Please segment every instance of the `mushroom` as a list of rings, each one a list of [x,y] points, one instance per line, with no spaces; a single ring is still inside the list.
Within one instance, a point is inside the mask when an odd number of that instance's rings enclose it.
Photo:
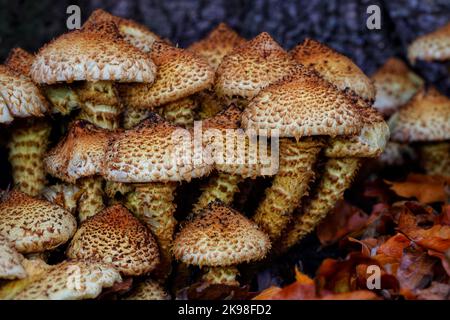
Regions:
[[[236,278],[238,274],[237,265],[263,259],[271,248],[271,244],[267,235],[259,229],[256,224],[235,210],[217,201],[210,204],[197,216],[193,220],[188,222],[177,235],[173,245],[174,256],[179,260],[184,263],[201,267],[205,266],[209,268],[203,279],[212,284],[238,285]]]
[[[165,119],[175,125],[188,127],[193,125],[194,121],[194,114],[197,107],[197,100],[190,96],[167,104],[162,108],[158,110],[162,110],[162,114]]]
[[[293,74],[278,83],[274,84],[263,90],[252,100],[244,111],[242,117],[242,125],[246,130],[253,129],[258,135],[264,130],[267,135],[279,134],[280,138],[279,155],[279,167],[271,186],[265,191],[265,197],[257,209],[253,218],[268,235],[274,240],[280,237],[282,232],[291,220],[293,211],[299,204],[300,199],[307,194],[309,186],[315,175],[314,167],[320,151],[325,146],[324,141],[320,136],[345,136],[359,134],[362,126],[362,121],[359,105],[347,95],[320,77],[315,72],[299,66]]]
[[[141,282],[126,295],[123,299],[126,300],[170,300],[171,298],[170,296],[162,286],[159,282],[151,279],[147,279]]]
[[[27,274],[22,264],[23,256],[19,253],[16,250],[13,243],[8,240],[7,238],[0,234],[0,279],[9,279],[7,280],[20,279],[25,278]]]
[[[69,245],[66,253],[69,258],[85,260],[88,259],[98,260],[110,264],[124,275],[131,276],[135,276],[144,275],[152,271],[159,264],[159,254],[156,242],[148,229],[142,224],[125,208],[121,205],[114,205],[89,218],[82,223],[72,239]]]
[[[434,60],[442,61],[450,59],[450,23],[447,24],[430,33],[421,36],[416,39],[409,45],[408,50],[408,58],[413,64],[418,59],[426,61],[436,61]]]
[[[212,90],[205,90],[200,92],[196,95],[197,102],[199,107],[197,112],[200,119],[206,119],[212,117],[224,109],[224,105]]]
[[[215,91],[218,97],[225,101],[225,104],[236,103],[240,106],[246,106],[251,99],[262,89],[279,80],[290,73],[295,65],[295,62],[268,33],[264,32],[254,38],[237,47],[230,53],[224,57],[216,72],[215,87]]]
[[[428,174],[450,176],[450,154],[449,150],[450,146],[449,142],[450,136],[450,99],[432,87],[420,90],[407,104],[402,107],[390,118],[389,123],[392,140],[403,143],[409,143],[416,142],[419,146],[419,151],[423,167]]]
[[[75,215],[76,214],[77,206],[78,201],[81,195],[80,189],[76,185],[59,183],[46,187],[42,190],[41,194],[46,200],[52,203],[56,204]]]
[[[21,253],[38,253],[53,249],[67,242],[76,231],[76,220],[70,213],[62,208],[47,201],[34,198],[27,195],[21,192],[13,190],[4,194],[0,203],[0,234],[4,236],[13,243],[16,249]]]

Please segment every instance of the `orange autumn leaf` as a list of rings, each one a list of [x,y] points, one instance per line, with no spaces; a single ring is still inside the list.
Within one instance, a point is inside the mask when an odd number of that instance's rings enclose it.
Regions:
[[[321,300],[379,300],[379,298],[375,293],[368,290],[359,290],[355,291],[349,292],[334,294],[322,296]]]
[[[300,271],[299,271],[297,267],[295,267],[295,276],[296,282],[298,282],[302,284],[314,284],[314,282],[311,278]]]
[[[393,182],[385,181],[397,195],[406,198],[416,197],[421,203],[445,202],[447,198],[445,190],[446,185],[450,184],[450,177],[432,176],[417,174],[410,174],[404,182]]]

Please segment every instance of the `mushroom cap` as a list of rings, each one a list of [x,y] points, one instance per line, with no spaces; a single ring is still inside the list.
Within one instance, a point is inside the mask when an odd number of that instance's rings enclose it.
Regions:
[[[164,288],[160,283],[151,279],[147,279],[137,285],[123,300],[170,300],[170,296]]]
[[[232,104],[212,117],[202,120],[202,125],[203,129],[218,129],[222,130],[231,129],[237,129],[240,127],[240,123],[242,114],[242,110],[235,105],[236,104]]]
[[[3,195],[3,199],[0,203],[0,233],[11,241],[20,253],[33,253],[51,250],[68,241],[76,231],[76,219],[69,212],[58,206],[47,201],[31,197],[18,191],[14,190]]]
[[[234,48],[245,43],[246,40],[239,35],[225,23],[220,23],[217,27],[212,30],[206,37],[192,44],[187,49],[194,52],[206,60],[214,70],[216,70],[226,55],[232,52]]]
[[[359,103],[313,72],[302,67],[297,67],[295,73],[279,82],[264,89],[252,100],[244,111],[242,117],[242,127],[246,129],[253,129],[257,131],[263,129],[267,130],[267,134],[271,134],[271,130],[278,129],[280,137],[292,137],[299,138],[309,136],[324,135],[334,137],[340,135],[355,135],[359,133],[362,126]]]
[[[360,97],[367,101],[373,101],[375,98],[375,88],[372,82],[351,59],[339,53],[327,46],[317,41],[310,39],[305,39],[305,41],[294,48],[290,52],[293,58],[298,62],[306,66],[311,67],[324,78],[335,85],[339,89],[345,91],[350,90]]]
[[[176,258],[184,263],[201,266],[228,266],[263,259],[271,248],[271,244],[269,238],[264,232],[260,231],[256,224],[235,210],[228,207],[217,201],[211,203],[197,216],[191,221],[189,221],[177,235],[173,245],[173,251]]]
[[[395,141],[402,142],[429,141],[440,141],[450,139],[450,99],[433,88],[420,90],[407,104],[402,107],[390,118],[389,123],[391,131],[391,139]]]
[[[13,300],[72,300],[91,299],[95,298],[101,293],[103,288],[107,288],[111,287],[117,282],[121,282],[122,279],[118,271],[114,269],[112,265],[107,264],[94,261],[65,261],[57,265],[51,266],[34,280],[23,288],[18,294],[14,296]]]
[[[378,157],[384,151],[390,135],[389,128],[382,115],[375,109],[371,107],[366,108],[361,108],[361,114],[363,121],[363,126],[360,133],[358,135],[344,138],[340,137],[333,139],[330,146],[325,149],[325,156],[332,158],[349,157]]]
[[[225,56],[216,73],[215,86],[216,95],[227,100],[232,99],[237,96],[250,101],[260,90],[288,75],[296,63],[282,47],[267,33],[263,32],[254,38],[237,47],[229,54]]]
[[[158,68],[158,73],[154,84],[144,84],[122,85],[119,89],[123,101],[127,106],[140,109],[157,107],[186,97],[208,88],[212,85],[214,78],[214,72],[205,60],[186,50],[172,46],[161,41],[156,41],[153,45],[150,55]]]
[[[403,61],[397,58],[389,58],[382,67],[381,67],[373,74],[371,78],[374,82],[376,90],[376,97],[373,106],[385,115],[390,115],[397,109],[404,104],[423,86],[424,82],[422,78],[421,78],[411,70],[408,67]]]
[[[102,166],[109,141],[113,138],[114,134],[105,129],[100,128],[88,122],[82,120],[78,120],[72,123],[65,137],[59,141],[59,143],[48,152],[44,159],[45,170],[52,175],[66,182],[73,183],[78,179],[82,177],[92,176],[101,173]]]
[[[418,59],[426,61],[431,61],[435,60],[439,61],[450,60],[450,22],[445,25],[430,33],[421,36],[417,38],[409,45],[408,50],[408,59],[413,63]]]
[[[81,29],[69,32],[60,36],[40,49],[36,56],[31,69],[31,76],[36,83],[53,84],[58,82],[89,81],[97,82],[101,80],[123,82],[142,82],[153,83],[156,72],[156,68],[149,55],[136,48],[124,40],[113,22],[103,22],[98,24],[92,23]]]
[[[19,47],[16,47],[11,50],[4,64],[11,69],[23,75],[29,76],[31,67],[34,60],[34,55]]]
[[[133,20],[115,16],[101,9],[96,9],[98,10],[93,11],[83,26],[91,25],[92,23],[111,22],[115,23],[120,33],[126,41],[141,50],[145,52],[149,52],[151,50],[152,46],[155,41],[162,40],[159,36],[150,30],[145,26]]]
[[[186,181],[206,175],[212,170],[212,164],[205,163],[202,159],[198,159],[196,150],[191,132],[187,130],[168,123],[159,116],[152,113],[149,118],[141,122],[138,126],[118,134],[109,147],[106,154],[103,175],[107,180],[128,183],[140,183],[153,182]]]
[[[56,184],[45,187],[41,192],[42,197],[48,201],[52,203],[56,204],[70,212],[75,215],[76,213],[79,198],[80,198],[83,192],[77,185],[73,184],[66,184],[62,183],[60,184]]]
[[[16,250],[13,243],[9,241],[6,237],[0,235],[0,279],[6,279],[10,280],[18,278],[25,278],[27,275],[25,270],[22,265],[23,256],[19,253]]]
[[[147,274],[153,270],[159,263],[159,253],[157,245],[152,235],[147,227],[143,225],[122,205],[118,204],[105,209],[84,221],[75,234],[67,250],[67,257],[74,259],[93,259],[112,264],[119,271],[125,275],[135,276]]]
[[[0,123],[8,123],[12,121],[14,116],[23,118],[33,116],[41,118],[48,109],[48,104],[44,97],[36,85],[32,82],[30,78],[12,70],[5,66],[0,65]]]

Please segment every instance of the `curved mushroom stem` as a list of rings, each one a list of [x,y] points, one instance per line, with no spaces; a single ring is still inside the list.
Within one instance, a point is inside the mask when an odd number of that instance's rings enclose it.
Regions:
[[[110,181],[106,181],[105,188],[104,187],[105,194],[107,197],[109,201],[108,202],[110,205],[118,201],[117,200],[116,198],[118,194],[121,197],[126,195],[134,190],[133,186],[131,184],[116,182]]]
[[[123,118],[123,127],[126,129],[130,129],[138,124],[143,120],[147,118],[151,112],[151,110],[145,109],[141,109],[127,108],[124,113]]]
[[[301,215],[295,217],[292,224],[280,240],[278,248],[280,252],[284,252],[297,243],[305,236],[314,230],[314,229],[335,205],[337,201],[343,197],[344,192],[351,184],[353,179],[356,175],[361,164],[361,158],[331,158],[326,162],[323,175],[313,196],[305,206]]]
[[[74,90],[73,90],[68,86],[64,84],[57,84],[53,85],[45,86],[44,85],[43,90],[47,98],[51,103],[53,107],[53,112],[58,112],[64,115],[68,115],[73,110],[80,106],[80,102],[78,97]]]
[[[78,181],[77,185],[81,192],[81,195],[78,202],[78,218],[80,222],[81,222],[101,211],[104,207],[103,196],[104,195],[103,188],[103,179],[100,177],[86,177],[88,178],[83,178]]]
[[[195,214],[200,212],[204,208],[211,202],[215,200],[219,200],[225,204],[230,205],[233,201],[234,196],[239,190],[238,185],[241,180],[242,182],[242,177],[238,175],[229,174],[220,172],[218,174],[213,176],[208,180],[207,184],[194,207],[193,208],[193,213]]]
[[[315,141],[310,139],[297,142],[287,139],[280,140],[280,162],[278,172],[273,181],[272,186],[267,189],[265,193],[265,197],[257,209],[253,219],[269,236],[273,240],[278,239],[283,231],[291,220],[293,211],[298,205],[301,198],[308,192],[308,188],[310,183],[314,177],[313,167],[316,162],[319,153],[323,145],[322,141]]]
[[[425,144],[420,147],[420,153],[422,165],[425,170],[427,174],[434,175],[450,176],[450,142],[440,142],[438,143],[429,143]]]
[[[169,103],[163,106],[162,107],[163,117],[170,122],[176,125],[184,127],[189,127],[193,126],[194,120],[194,110],[196,107],[196,101],[190,97],[186,97],[181,99],[174,102]]]
[[[235,278],[240,274],[237,268],[233,266],[228,267],[210,267],[207,272],[203,275],[202,280],[209,283],[214,284],[218,284],[232,286],[239,286],[239,282]]]
[[[44,189],[46,181],[43,158],[47,148],[49,136],[51,131],[50,125],[44,121],[38,120],[15,126],[12,131],[11,138],[8,145],[9,149],[9,158],[12,168],[12,174],[14,183],[19,191],[23,192],[31,196],[36,196]]]
[[[176,209],[174,202],[175,191],[177,186],[175,182],[162,183],[157,182],[136,186],[135,191],[128,194],[125,205],[131,211],[144,223],[145,223],[155,236],[159,246],[161,254],[161,262],[159,267],[156,271],[158,278],[165,278],[170,274],[171,270],[172,255],[171,251],[175,228],[177,222],[174,217],[174,213]]]

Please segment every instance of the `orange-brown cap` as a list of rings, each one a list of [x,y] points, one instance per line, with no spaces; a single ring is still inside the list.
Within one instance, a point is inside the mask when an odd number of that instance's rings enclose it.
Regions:
[[[150,279],[146,279],[140,283],[130,292],[126,295],[125,300],[170,300],[170,296],[164,288],[158,281]]]
[[[10,280],[20,278],[25,278],[27,275],[25,270],[22,264],[23,256],[19,253],[16,250],[13,243],[11,242],[5,237],[0,234],[0,279],[8,279]]]
[[[413,63],[418,59],[426,61],[431,61],[436,60],[441,61],[450,59],[450,22],[445,25],[430,33],[421,36],[416,39],[409,45],[408,50],[408,59]]]
[[[34,55],[21,48],[17,47],[11,50],[4,64],[11,69],[23,75],[29,76],[31,67],[34,60]]]

